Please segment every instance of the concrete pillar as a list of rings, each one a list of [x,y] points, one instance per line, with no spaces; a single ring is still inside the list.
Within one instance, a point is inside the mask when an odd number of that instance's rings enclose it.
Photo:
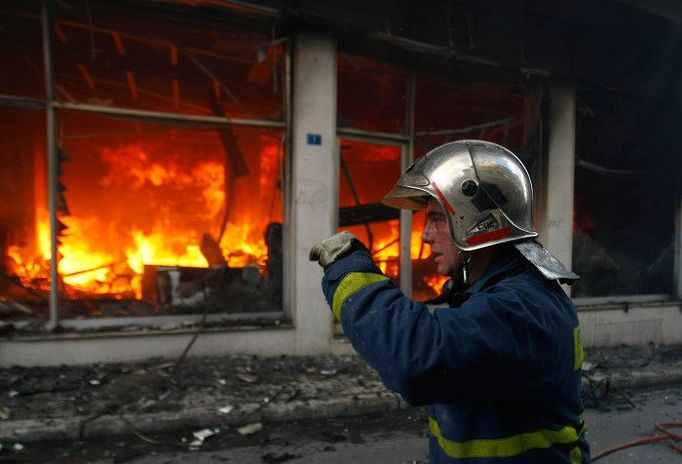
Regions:
[[[571,269],[572,257],[573,224],[575,147],[575,88],[566,86],[551,86],[549,90],[549,145],[544,176],[543,209],[539,226],[540,232],[540,240],[567,268]]]
[[[308,260],[308,253],[311,246],[336,232],[338,208],[338,188],[339,164],[336,145],[336,45],[332,38],[301,34],[295,40],[293,62],[292,155],[292,239],[293,243],[292,313],[296,333],[293,352],[298,355],[315,354],[330,351],[333,332],[333,317],[321,291],[322,269]]]

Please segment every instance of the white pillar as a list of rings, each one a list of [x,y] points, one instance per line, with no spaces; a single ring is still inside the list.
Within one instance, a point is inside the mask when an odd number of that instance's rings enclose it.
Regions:
[[[330,350],[333,333],[333,316],[324,299],[321,288],[322,269],[308,260],[308,253],[311,246],[336,232],[338,208],[338,181],[339,163],[336,146],[336,45],[332,38],[302,34],[296,37],[293,62],[292,167],[292,222],[293,264],[292,315],[296,331],[294,353],[298,355],[323,353]]]
[[[544,188],[544,209],[541,214],[540,231],[540,239],[544,246],[564,264],[567,268],[571,269],[572,257],[574,189],[575,146],[575,88],[566,86],[551,86],[549,90],[549,147],[543,184]]]

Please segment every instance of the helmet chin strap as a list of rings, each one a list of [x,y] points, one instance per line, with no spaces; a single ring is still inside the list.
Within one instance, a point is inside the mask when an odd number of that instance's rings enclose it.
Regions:
[[[458,255],[461,255],[463,257],[462,264],[462,280],[465,286],[469,286],[469,273],[468,266],[471,261],[472,257],[471,252],[463,252],[462,250],[458,250]]]

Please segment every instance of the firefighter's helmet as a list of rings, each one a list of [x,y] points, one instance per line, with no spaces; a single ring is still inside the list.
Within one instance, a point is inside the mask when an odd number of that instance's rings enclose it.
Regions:
[[[538,236],[532,225],[532,186],[527,170],[518,158],[508,149],[491,142],[476,140],[464,140],[443,144],[417,160],[398,181],[395,187],[384,197],[383,202],[389,206],[410,209],[424,209],[430,197],[436,199],[446,214],[452,239],[456,246],[463,251],[471,251],[505,242]]]
[[[506,148],[491,142],[479,140],[460,140],[442,145],[429,152],[410,166],[382,201],[389,206],[405,209],[425,209],[430,198],[436,199],[443,209],[447,218],[451,237],[455,245],[463,251],[472,251],[491,246],[513,241],[519,251],[549,278],[557,278],[563,281],[575,280],[577,276],[564,268],[549,252],[532,239],[538,235],[533,226],[532,215],[533,190],[529,174],[519,158]],[[549,274],[542,268],[550,268]]]

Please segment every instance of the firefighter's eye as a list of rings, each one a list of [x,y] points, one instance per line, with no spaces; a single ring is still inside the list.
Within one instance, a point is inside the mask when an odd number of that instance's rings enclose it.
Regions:
[[[435,225],[445,224],[447,221],[445,215],[441,213],[430,213],[428,216],[428,221],[434,224]]]

